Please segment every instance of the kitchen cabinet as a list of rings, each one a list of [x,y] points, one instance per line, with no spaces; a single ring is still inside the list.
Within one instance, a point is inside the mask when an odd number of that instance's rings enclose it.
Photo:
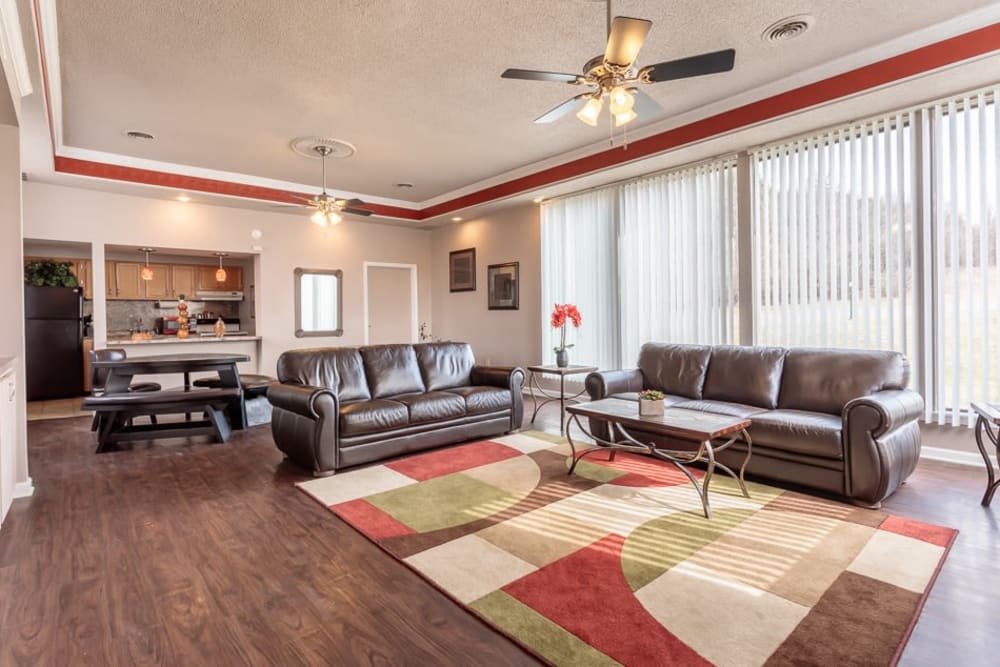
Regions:
[[[142,294],[145,299],[166,299],[172,297],[172,266],[165,264],[150,264],[153,271],[153,276],[151,280],[141,280]]]
[[[92,372],[90,355],[94,347],[93,338],[86,336],[83,340],[83,387],[85,392],[88,393],[92,391],[92,379],[91,374]]]
[[[16,395],[16,375],[14,369],[0,375],[0,523],[5,518],[12,502],[16,480],[17,424]]]
[[[89,259],[54,257],[25,256],[24,259],[25,264],[35,261],[43,261],[64,262],[70,264],[70,269],[82,290],[85,298],[89,299],[93,299],[92,284],[93,280],[92,263]]]
[[[115,268],[115,263],[111,261],[105,261],[105,272],[106,294],[106,298],[111,299],[115,298],[116,291]]]
[[[141,270],[142,266],[140,263],[126,262],[114,262],[115,290],[115,299],[140,299],[144,298],[141,276]]]
[[[180,298],[182,294],[186,299],[193,299],[198,285],[198,273],[199,267],[195,265],[171,265],[171,298]]]
[[[242,290],[242,267],[224,266],[227,275],[225,281],[221,282],[216,280],[216,272],[219,266],[203,266],[199,267],[198,282],[198,290],[227,291],[238,291]]]

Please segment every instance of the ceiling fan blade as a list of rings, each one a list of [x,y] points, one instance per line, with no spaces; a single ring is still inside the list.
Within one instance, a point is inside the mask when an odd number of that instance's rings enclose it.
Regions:
[[[647,20],[618,16],[613,20],[603,61],[607,64],[626,69],[630,68],[635,61],[651,27],[652,22]]]
[[[341,211],[348,214],[362,216],[369,216],[373,214],[373,212],[369,210],[365,209],[361,209],[350,207],[344,207]]]
[[[544,71],[517,69],[507,69],[501,75],[502,78],[557,82],[561,82],[574,84],[582,82],[582,77],[576,74],[560,73]]]
[[[363,200],[356,198],[351,199],[337,199],[335,203],[338,207],[351,207],[365,204]]]
[[[645,78],[652,83],[718,73],[729,71],[733,69],[735,60],[735,49],[726,49],[718,51],[643,67],[639,74],[640,78]]]
[[[660,114],[664,112],[663,107],[653,98],[639,88],[628,88],[634,97],[634,102],[633,111],[644,121],[648,120],[649,118]]]
[[[573,97],[548,111],[534,120],[535,123],[550,123],[578,110],[584,105],[586,100],[592,96],[592,93],[588,92]]]

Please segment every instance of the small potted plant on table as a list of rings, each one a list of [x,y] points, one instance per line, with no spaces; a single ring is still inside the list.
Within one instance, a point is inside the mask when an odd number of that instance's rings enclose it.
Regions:
[[[664,403],[665,393],[655,390],[645,390],[639,393],[639,416],[662,416],[664,413]]]

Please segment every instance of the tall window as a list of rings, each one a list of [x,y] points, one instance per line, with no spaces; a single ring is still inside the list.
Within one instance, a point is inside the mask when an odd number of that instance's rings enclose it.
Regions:
[[[737,310],[736,223],[736,160],[729,158],[547,202],[542,208],[542,270],[543,322],[554,303],[571,302],[579,306],[584,318],[572,359],[608,368],[633,365],[643,341],[666,341],[696,343],[735,343]],[[543,338],[543,359],[551,361],[556,340],[547,326]]]
[[[768,147],[753,153],[755,312],[756,341],[761,344],[844,347],[899,350],[914,358],[916,335],[914,273],[915,234],[914,225],[914,128],[910,114],[899,114],[784,144]]]
[[[963,411],[972,400],[1000,400],[1000,221],[997,216],[1000,194],[1000,115],[998,89],[933,107],[929,115],[932,140],[933,190],[932,223],[930,230],[933,276],[930,301],[934,314],[930,334],[935,373],[926,390],[929,408],[939,423],[959,424]]]

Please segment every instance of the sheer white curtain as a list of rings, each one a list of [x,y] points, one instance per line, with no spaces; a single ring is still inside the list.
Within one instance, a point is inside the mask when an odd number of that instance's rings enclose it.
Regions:
[[[633,364],[642,343],[650,341],[711,344],[734,343],[737,336],[737,310],[736,161],[727,159],[638,180],[621,186],[620,262],[622,359]]]
[[[970,401],[1000,401],[1000,217],[997,212],[1000,207],[1000,88],[934,106],[929,112],[933,162],[933,211],[930,232],[934,275],[932,304],[935,308],[930,336],[933,342],[934,376],[928,386],[928,415],[939,423],[959,424],[968,413]]]
[[[603,369],[619,368],[618,291],[616,189],[601,189],[544,203],[541,209],[542,272],[542,363],[554,363],[554,347],[559,343],[559,334],[549,327],[549,317],[555,303],[572,303],[578,307],[582,316],[582,326],[576,330],[568,323],[567,342],[575,344],[570,353],[571,364],[597,365]]]
[[[755,312],[756,343],[763,344],[891,349],[907,353],[912,364],[916,364],[916,296],[913,260],[915,254],[914,199],[915,183],[913,118],[911,113],[900,113],[787,143],[766,147],[752,153],[753,185],[752,227],[754,240]]]

